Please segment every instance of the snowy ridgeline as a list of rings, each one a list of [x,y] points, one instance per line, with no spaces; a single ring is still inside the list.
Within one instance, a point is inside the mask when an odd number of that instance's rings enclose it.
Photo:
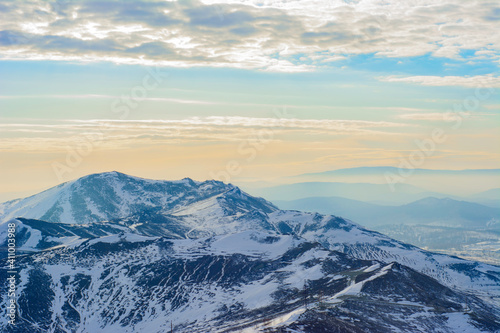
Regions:
[[[173,324],[176,332],[277,331],[286,328],[300,332],[311,332],[334,329],[347,332],[380,331],[400,331],[467,332],[500,330],[499,313],[500,271],[498,267],[427,252],[363,228],[339,217],[293,211],[282,211],[262,199],[252,197],[233,186],[214,181],[198,182],[187,179],[171,182],[147,180],[113,172],[89,176],[57,187],[28,198],[5,203],[1,207],[0,244],[6,244],[7,221],[15,216],[17,251],[27,254],[17,258],[20,268],[18,325],[9,328],[4,321],[2,331],[23,332],[138,332],[165,332]]]
[[[21,257],[18,264],[22,267],[18,289],[20,316],[14,330],[3,322],[3,332],[63,331],[96,332],[165,332],[172,322],[177,332],[221,332],[231,330],[243,332],[272,331],[287,327],[310,333],[321,324],[324,329],[340,327],[356,332],[366,329],[411,331],[417,328],[425,331],[470,332],[493,329],[497,324],[490,317],[497,309],[478,298],[446,287],[429,277],[397,263],[387,264],[372,260],[360,260],[339,252],[329,251],[322,246],[291,235],[272,236],[267,232],[248,231],[235,234],[196,239],[175,240],[127,234],[108,236],[84,242],[77,246],[65,247]],[[323,323],[318,318],[330,318]]]

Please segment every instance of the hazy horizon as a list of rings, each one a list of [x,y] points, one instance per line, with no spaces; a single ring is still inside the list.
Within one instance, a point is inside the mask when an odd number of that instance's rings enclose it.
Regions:
[[[481,169],[500,168],[500,153],[495,142],[500,142],[498,43],[483,36],[496,34],[496,6],[473,1],[466,4],[452,0],[443,0],[442,4],[389,2],[381,7],[376,0],[313,2],[300,4],[253,0],[221,2],[213,1],[178,2],[152,1],[116,2],[7,2],[0,6],[0,158],[0,199],[26,195],[87,174],[115,170],[142,177],[160,179],[218,179],[234,182],[268,182],[302,174],[342,168],[386,166],[433,169]]]
[[[283,177],[275,179],[271,181],[263,181],[255,180],[247,181],[236,178],[232,183],[237,186],[242,187],[245,191],[254,187],[261,188],[270,187],[280,185],[304,183],[308,183],[308,181],[301,181],[302,174],[289,177]],[[337,181],[327,180],[324,179],[317,182],[324,183],[338,183],[381,184],[385,184],[385,179],[381,173],[378,181],[365,181],[374,179],[355,175],[354,178],[345,177],[337,179]],[[0,202],[4,202],[22,198],[37,194],[41,192],[61,184],[58,182],[40,189],[33,189],[29,191],[16,193],[0,193]],[[460,185],[459,188],[466,189],[468,194],[475,194],[491,190],[500,188],[500,175],[495,175],[495,177],[488,176],[484,178],[487,182],[486,189],[476,190],[472,189],[466,185]],[[431,191],[423,185],[427,184],[421,180],[412,181],[418,175],[406,177],[400,184],[406,184],[411,185],[417,183],[420,188]],[[212,179],[214,178],[204,178],[206,179],[188,177],[176,178],[150,178],[146,176],[142,176],[135,174],[127,174],[130,176],[149,179],[166,180],[170,181],[179,180],[183,178],[191,178],[197,181],[203,181]],[[497,169],[466,169],[458,170],[436,169],[420,169],[427,171],[450,171],[454,172],[459,171],[497,171]],[[324,171],[325,172],[350,170],[354,171],[359,168],[366,168],[371,169],[371,167],[358,167],[354,168],[346,168]],[[441,188],[443,194],[451,194],[449,188]],[[119,170],[108,170],[97,173],[114,172],[125,173]],[[87,174],[75,178],[63,182],[70,182],[91,174]],[[396,167],[388,166],[379,166],[373,168],[387,168],[392,169]],[[472,178],[471,182],[477,182],[477,178]],[[462,193],[454,193],[459,197]],[[309,182],[315,182],[312,177]],[[386,184],[388,189],[390,189],[389,184]],[[322,174],[322,171],[317,174]],[[310,175],[317,175],[315,173]]]

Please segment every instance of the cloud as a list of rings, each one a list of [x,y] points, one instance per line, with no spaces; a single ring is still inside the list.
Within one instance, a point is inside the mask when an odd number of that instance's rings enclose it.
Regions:
[[[248,12],[240,11],[229,12],[216,5],[210,5],[208,6],[199,6],[195,8],[189,8],[184,11],[187,15],[189,19],[189,23],[196,26],[201,26],[217,28],[239,26],[243,23],[253,22],[257,19]]]
[[[346,120],[316,119],[270,118],[237,117],[221,116],[211,116],[207,117],[192,117],[181,119],[118,120],[106,119],[43,121],[42,120],[22,123],[0,123],[0,131],[2,139],[0,145],[0,151],[27,150],[31,151],[42,150],[59,150],[83,141],[99,142],[98,146],[123,146],[147,144],[185,144],[191,142],[240,142],[259,135],[271,136],[277,138],[290,134],[297,135],[320,135],[328,137],[342,135],[395,135],[391,128],[402,128],[411,126],[403,123],[376,121]],[[43,145],[47,145],[47,149],[43,149]]]
[[[83,61],[110,61],[116,63],[187,67],[200,66],[227,67],[292,72],[313,70],[351,55],[368,54],[386,57],[408,57],[428,54],[459,60],[463,51],[476,50],[477,54],[470,56],[466,60],[483,59],[499,61],[500,41],[490,37],[496,36],[499,8],[494,2],[451,0],[413,0],[407,1],[391,0],[381,3],[377,0],[344,1],[338,0],[282,1],[278,0],[128,1],[31,1],[4,3],[0,8],[0,57],[4,59],[60,60]]]
[[[413,76],[406,77],[396,76],[387,76],[377,78],[381,81],[388,82],[399,82],[429,86],[457,86],[471,88],[500,88],[500,76],[496,76],[492,74],[487,75],[471,76],[460,77],[462,76]]]
[[[402,119],[409,120],[413,120],[436,121],[449,121],[449,117],[450,116],[445,113],[410,113],[406,114],[402,114],[397,117],[397,118]],[[474,113],[472,114],[468,114],[467,117],[476,118],[495,115],[494,114],[488,113]]]
[[[78,95],[0,95],[0,99],[15,99],[38,98],[65,99],[112,99],[117,100],[121,98],[120,96],[109,95],[89,94],[82,94]],[[194,100],[174,98],[162,97],[145,97],[140,99],[143,101],[148,101],[167,102],[179,104],[189,104],[210,105],[214,105],[227,104],[222,102],[216,102],[201,100]],[[245,105],[240,103],[234,105]]]
[[[409,120],[419,120],[438,121],[442,121],[446,118],[444,118],[444,114],[440,113],[406,113],[408,114],[404,114],[398,115],[398,117],[397,118]]]
[[[486,104],[482,106],[484,107],[483,108],[490,110],[496,111],[500,111],[500,104]]]
[[[261,118],[233,116],[210,116],[206,117],[193,117],[177,120],[102,120],[98,119],[94,120],[78,120],[73,122],[85,124],[106,123],[110,124],[141,125],[146,124],[150,126],[172,126],[193,125],[221,127],[233,127],[272,128],[326,130],[357,130],[371,128],[407,127],[409,124],[381,121],[349,120],[313,119],[281,118]]]

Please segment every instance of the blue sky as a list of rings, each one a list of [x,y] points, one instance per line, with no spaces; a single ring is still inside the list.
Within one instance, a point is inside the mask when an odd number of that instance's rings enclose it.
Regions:
[[[428,139],[434,129],[442,129],[447,137],[418,167],[448,169],[500,167],[499,141],[500,108],[498,67],[500,60],[498,34],[499,6],[492,2],[447,0],[398,2],[369,0],[354,1],[223,1],[208,0],[187,2],[165,1],[25,1],[4,1],[0,3],[0,149],[3,190],[0,199],[32,192],[88,173],[115,170],[146,177],[173,179],[187,177],[206,179],[226,171],[228,163],[237,162],[239,167],[230,179],[272,180],[283,176],[348,167],[384,165],[396,166],[418,148],[415,141]],[[89,153],[75,153],[85,145],[92,147]],[[152,72],[161,73],[159,82],[150,76]]]

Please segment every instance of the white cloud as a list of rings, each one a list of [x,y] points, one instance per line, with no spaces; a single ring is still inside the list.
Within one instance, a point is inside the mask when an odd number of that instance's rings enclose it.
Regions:
[[[497,32],[499,6],[493,2],[453,0],[420,0],[398,1],[363,0],[355,1],[331,0],[242,0],[162,1],[82,1],[78,2],[62,1],[49,2],[34,0],[0,4],[0,57],[4,59],[63,60],[82,61],[110,61],[115,63],[186,67],[199,66],[229,67],[289,72],[308,71],[356,54],[373,54],[389,57],[416,56],[431,53],[436,56],[459,59],[462,50],[478,50],[467,60],[484,59],[499,60],[500,41]]]
[[[77,120],[72,122],[86,124],[105,123],[114,125],[119,124],[130,126],[134,126],[147,124],[151,126],[176,126],[191,125],[229,127],[251,127],[258,128],[262,127],[269,128],[302,129],[315,129],[334,130],[338,129],[345,130],[354,130],[370,128],[406,127],[409,124],[380,121],[350,120],[314,119],[280,118],[260,118],[232,116],[210,116],[206,117],[193,117],[177,120],[102,120],[98,119],[94,120]]]
[[[397,115],[399,116],[397,118],[408,120],[414,120],[437,121],[449,121],[449,117],[450,116],[445,113],[408,113],[406,114]],[[488,116],[492,116],[494,114],[488,113],[472,113],[474,114],[470,114],[466,117],[476,118]]]
[[[458,86],[472,88],[500,88],[500,76],[490,75],[470,76],[410,76],[406,77],[396,76],[387,76],[377,78],[381,81],[390,82],[399,82],[423,85],[426,86]]]
[[[397,118],[409,120],[420,120],[439,121],[443,121],[445,116],[441,113],[406,113],[408,114],[404,114],[398,115],[398,117]]]
[[[411,126],[403,123],[376,121],[315,119],[234,117],[217,116],[162,120],[158,119],[140,120],[119,120],[103,119],[50,121],[26,123],[0,123],[0,131],[2,138],[0,142],[0,151],[29,150],[44,150],[42,145],[47,145],[48,150],[57,150],[82,141],[99,141],[99,146],[121,146],[131,144],[135,145],[147,143],[174,143],[178,144],[203,141],[210,142],[230,142],[246,140],[250,137],[261,134],[277,136],[289,134],[298,135],[302,134],[306,135],[317,134],[326,136],[349,135],[391,135],[395,133],[389,129]]]

